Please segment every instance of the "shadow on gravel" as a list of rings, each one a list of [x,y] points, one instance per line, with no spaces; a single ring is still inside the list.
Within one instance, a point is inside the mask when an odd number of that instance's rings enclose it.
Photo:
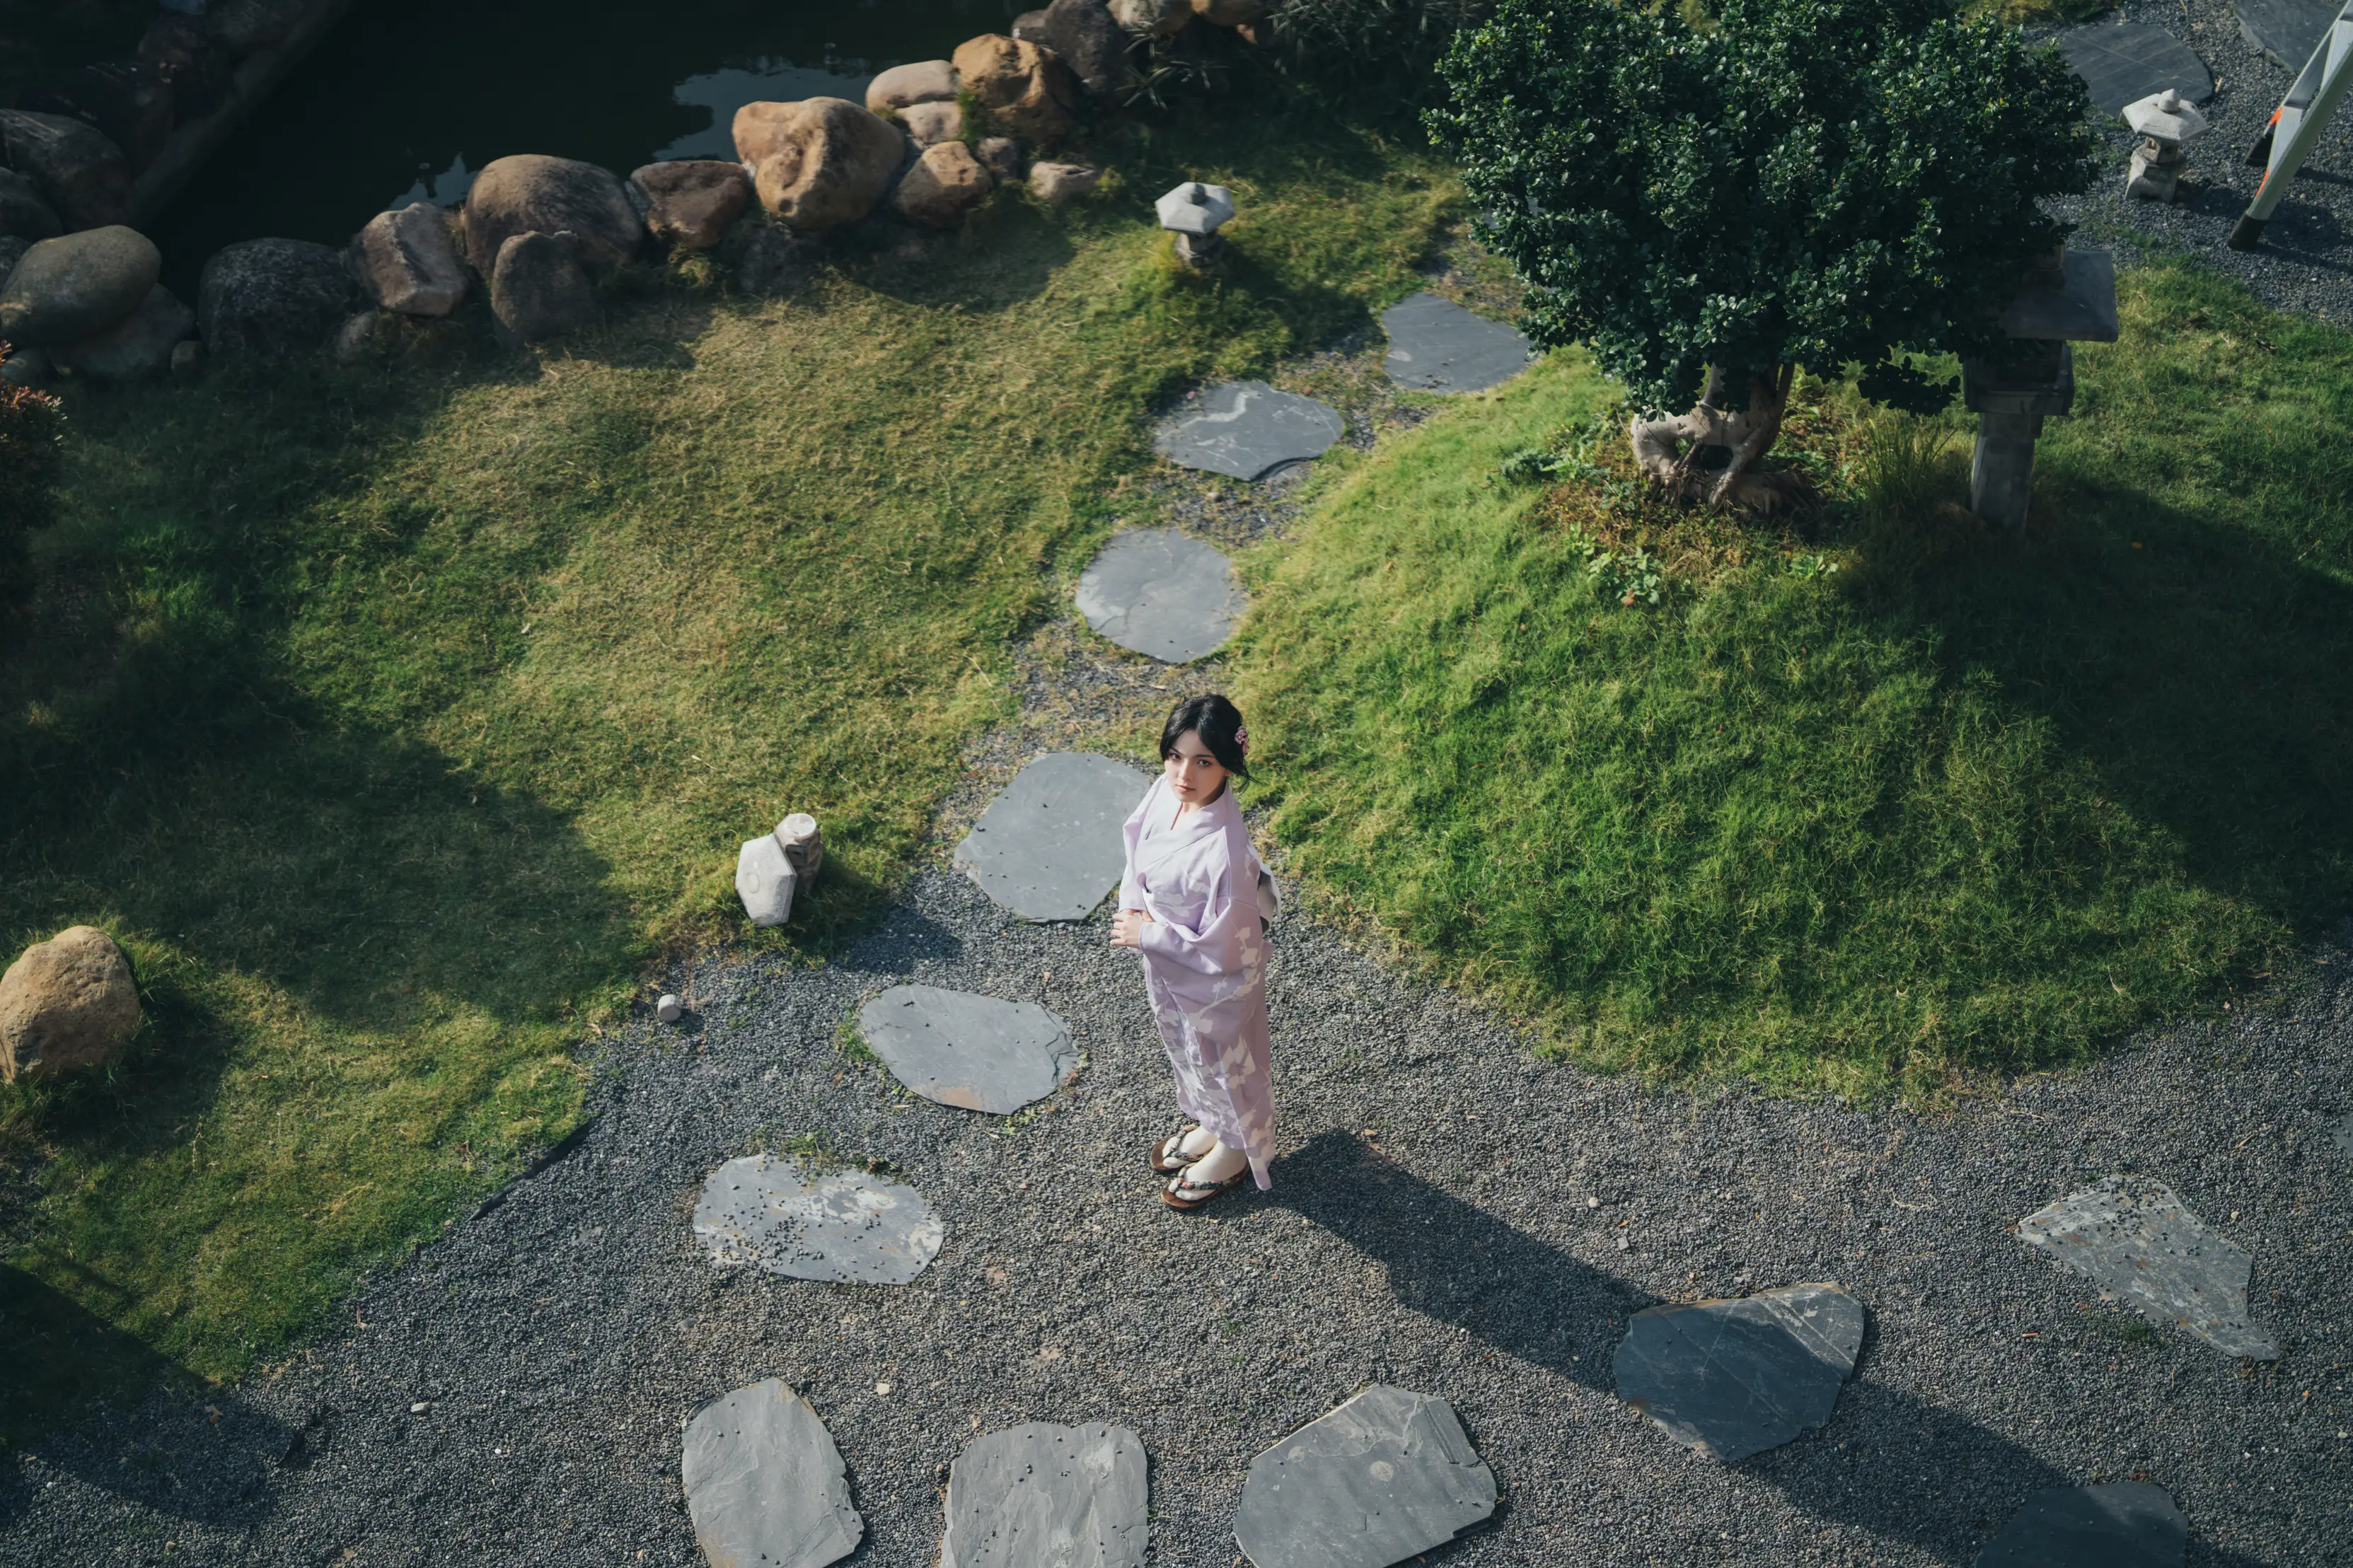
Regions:
[[[324,1416],[293,1429],[221,1389],[155,1394],[130,1417],[107,1411],[33,1444],[30,1432],[0,1430],[5,1447],[26,1447],[44,1467],[64,1471],[123,1500],[181,1518],[232,1524],[259,1510],[274,1470],[302,1466],[324,1435]],[[127,1373],[105,1393],[130,1400],[175,1370],[172,1363],[94,1317],[69,1298],[18,1268],[0,1264],[0,1339],[9,1349],[0,1359],[0,1410],[43,1424],[90,1396],[84,1371],[90,1359]],[[0,1525],[26,1513],[36,1494],[21,1464],[0,1467]]]
[[[1294,1211],[1386,1267],[1390,1289],[1401,1305],[1461,1329],[1502,1352],[1614,1398],[1612,1359],[1628,1315],[1662,1300],[1628,1281],[1599,1270],[1398,1167],[1355,1135],[1332,1131],[1282,1161],[1271,1201]],[[1847,1385],[1829,1426],[1737,1467],[1778,1489],[1806,1514],[1911,1545],[1943,1563],[1968,1564],[2013,1511],[2039,1489],[2082,1484],[1996,1431],[1894,1388],[1858,1380]],[[2229,1568],[2258,1568],[2253,1560],[2229,1553],[2193,1554],[2192,1561]],[[1863,1362],[1877,1349],[1875,1331],[1865,1342]]]

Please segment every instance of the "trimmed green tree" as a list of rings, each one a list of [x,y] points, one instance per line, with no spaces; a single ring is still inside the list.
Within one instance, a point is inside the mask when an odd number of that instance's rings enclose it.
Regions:
[[[1652,414],[1629,428],[1638,463],[1676,494],[1763,510],[1796,498],[1794,480],[1757,468],[1777,437],[1795,366],[1834,375],[1852,367],[1866,398],[1922,413],[1945,405],[1956,384],[1924,372],[1915,357],[1944,353],[2000,363],[2012,356],[1995,319],[2030,269],[2063,243],[2071,226],[2047,216],[2045,199],[2086,190],[2095,174],[2086,90],[2056,53],[1989,19],[1962,19],[1948,0],[1718,0],[1699,25],[1599,0],[1504,0],[1483,24],[1460,34],[1440,67],[1451,100],[1427,116],[1432,133],[1461,159],[1490,240],[1531,285],[1525,323],[1540,344],[1579,342]]]

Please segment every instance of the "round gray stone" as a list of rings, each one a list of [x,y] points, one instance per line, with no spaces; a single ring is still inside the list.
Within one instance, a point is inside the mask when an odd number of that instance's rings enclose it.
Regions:
[[[1284,465],[1316,458],[1345,434],[1345,422],[1337,411],[1317,400],[1278,391],[1260,381],[1222,384],[1201,395],[1198,403],[1164,424],[1155,435],[1155,448],[1161,456],[1178,465],[1252,481]]]
[[[1472,1447],[1450,1405],[1440,1399],[1377,1384],[1258,1456],[1250,1466],[1235,1522],[1236,1540],[1256,1568],[1386,1568],[1440,1545],[1493,1515],[1497,1493],[1493,1473]]]
[[[50,347],[81,341],[110,331],[135,314],[156,286],[163,263],[159,250],[147,237],[126,226],[113,226],[81,231],[37,242],[25,251],[0,289],[0,338],[26,346]]]
[[[69,374],[102,381],[125,382],[159,374],[169,367],[174,348],[195,334],[195,316],[187,307],[160,285],[153,289],[138,310],[108,331],[74,344],[59,345],[51,352],[54,363]]]
[[[1860,1352],[1866,1320],[1861,1304],[1832,1284],[1800,1284],[1739,1299],[1653,1308],[1633,1314],[1614,1361],[1618,1396],[1681,1443],[1730,1465],[1827,1423]]]
[[[1515,329],[1481,316],[1448,300],[1425,291],[1384,310],[1380,321],[1390,340],[1386,366],[1393,381],[1416,390],[1449,394],[1484,390],[1517,374],[1528,366],[1533,352],[1530,342]]]
[[[702,1407],[690,1421],[683,1438],[681,1479],[690,1517],[705,1559],[717,1568],[820,1568],[853,1552],[863,1536],[863,1522],[850,1500],[843,1461],[826,1426],[807,1402],[780,1380],[771,1379],[727,1394]]]
[[[2179,1568],[2186,1554],[2187,1525],[2185,1518],[2163,1489],[2147,1483],[2119,1482],[2083,1487],[2046,1489],[2032,1495],[1975,1559],[1974,1568]]]
[[[889,989],[864,1005],[858,1017],[861,1037],[899,1080],[913,1092],[943,1104],[1001,1116],[1051,1094],[1078,1067],[1078,1053],[1064,1025],[1043,1006],[923,985],[902,985]]]
[[[2163,1182],[2117,1174],[2024,1217],[2017,1226],[2020,1238],[2094,1279],[2109,1299],[2122,1299],[2159,1325],[2177,1326],[2232,1355],[2261,1361],[2277,1360],[2281,1352],[2276,1337],[2252,1325],[2247,1300],[2252,1261],[2244,1251],[2203,1224]]]
[[[2064,31],[2054,39],[2073,72],[2086,83],[2094,105],[2107,115],[2117,116],[2126,105],[2171,87],[2196,102],[2204,102],[2213,95],[2214,84],[2209,69],[2188,47],[2161,28],[2128,23],[2087,25]]]
[[[1029,1423],[975,1438],[951,1466],[939,1568],[1142,1568],[1148,1531],[1148,1492],[1145,1452],[1136,1432],[1095,1422],[1075,1427],[1048,1423]]]
[[[1171,529],[1147,529],[1117,533],[1082,574],[1076,595],[1077,605],[1093,631],[1124,647],[1176,665],[1213,653],[1228,640],[1246,605],[1232,577],[1232,563],[1220,550]]]
[[[806,1182],[787,1161],[761,1153],[730,1161],[709,1177],[691,1220],[694,1233],[716,1263],[751,1266],[773,1273],[810,1280],[902,1285],[913,1281],[938,1254],[944,1239],[944,1223],[927,1202],[912,1188],[858,1172],[839,1173]]]
[[[1095,753],[1059,752],[1043,755],[1026,765],[980,818],[955,852],[953,863],[1000,905],[1029,921],[1079,921],[1089,915],[1117,885],[1125,865],[1121,828],[1150,782],[1128,765]]]
[[[2234,0],[2233,7],[2242,35],[2272,60],[2290,71],[2299,71],[2308,60],[2339,12],[2338,5],[2325,0]]]

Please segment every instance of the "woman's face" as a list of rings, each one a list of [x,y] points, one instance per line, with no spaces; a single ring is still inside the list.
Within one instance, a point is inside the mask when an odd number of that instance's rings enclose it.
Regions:
[[[1200,805],[1214,799],[1229,776],[1228,770],[1219,763],[1197,732],[1187,731],[1177,738],[1174,750],[1164,763],[1164,773],[1181,804]]]

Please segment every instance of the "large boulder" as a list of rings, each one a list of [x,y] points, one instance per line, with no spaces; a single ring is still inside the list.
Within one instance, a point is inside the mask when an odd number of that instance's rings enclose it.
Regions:
[[[1009,37],[1018,41],[1043,43],[1047,13],[1045,9],[1037,9],[1018,14],[1007,29]]]
[[[17,237],[29,241],[52,237],[63,232],[61,222],[29,177],[0,166],[0,237]]]
[[[928,60],[901,65],[881,72],[870,82],[865,94],[865,107],[876,115],[886,115],[916,103],[955,101],[960,86],[954,67],[947,60]]]
[[[85,122],[68,116],[0,109],[0,156],[17,173],[28,177],[68,229],[90,228],[120,223],[128,205],[131,172],[123,153],[110,139]]]
[[[595,288],[571,235],[531,232],[510,237],[501,246],[491,273],[491,306],[501,325],[520,341],[530,342],[554,337],[595,323],[600,312]]]
[[[13,1082],[21,1073],[53,1077],[116,1060],[138,1031],[142,1016],[135,982],[125,956],[105,931],[78,925],[28,948],[0,977],[0,1081]]]
[[[714,160],[681,160],[647,164],[632,173],[629,184],[644,197],[647,225],[657,237],[689,250],[706,250],[716,247],[749,206],[752,197],[751,182],[740,164]]]
[[[490,276],[506,239],[524,232],[573,234],[579,262],[599,276],[634,258],[644,242],[646,230],[619,178],[602,167],[578,161],[525,153],[499,159],[485,165],[468,193],[464,209],[468,260],[485,276]]]
[[[24,94],[21,108],[79,119],[96,129],[121,151],[132,174],[143,171],[161,153],[174,126],[174,98],[171,89],[153,68],[134,60],[112,60],[84,67]]]
[[[962,139],[964,130],[964,114],[961,105],[953,101],[913,104],[899,111],[900,122],[917,147],[924,148]]]
[[[963,221],[966,214],[987,195],[994,182],[991,174],[961,142],[946,142],[927,148],[901,181],[892,199],[895,209],[910,220],[931,227],[953,227]]]
[[[457,254],[446,211],[434,204],[421,202],[373,218],[354,239],[349,261],[363,290],[381,308],[413,316],[437,318],[449,315],[469,290],[470,274]]]
[[[243,242],[224,248],[206,262],[199,281],[197,314],[203,339],[213,355],[254,354],[274,358],[325,344],[355,305],[358,289],[341,251],[311,242],[273,237]]]
[[[1126,59],[1128,37],[1106,7],[1105,0],[1054,0],[1046,9],[1044,43],[1064,62],[1099,105],[1109,106],[1116,102],[1119,89],[1131,79]]]
[[[1067,68],[1056,57],[1031,42],[994,35],[982,35],[957,47],[953,61],[964,89],[992,116],[1024,140],[1050,146],[1069,135],[1074,125],[1072,109],[1078,90]]]
[[[746,295],[775,295],[789,292],[805,281],[814,271],[819,258],[816,247],[795,237],[790,230],[778,225],[761,221],[746,226],[750,230],[733,261],[733,279],[736,290]]]
[[[160,278],[161,254],[148,238],[127,227],[111,226],[39,241],[27,250],[0,289],[0,339],[36,347],[76,342],[111,330],[136,311]]]
[[[795,102],[746,104],[736,115],[733,130],[739,154],[754,173],[755,190],[765,206],[797,231],[818,232],[861,220],[881,202],[902,164],[907,143],[899,129],[859,105],[841,99],[820,97]]]
[[[1163,38],[1172,37],[1190,23],[1195,14],[1190,0],[1109,0],[1108,9],[1113,20],[1127,31]]]
[[[1268,0],[1191,0],[1193,12],[1204,20],[1216,26],[1231,27],[1250,25],[1260,19],[1268,10]]]
[[[13,269],[35,242],[19,237],[0,235],[0,289],[4,289]]]
[[[234,88],[236,56],[208,31],[205,21],[197,16],[166,11],[155,18],[138,44],[137,59],[153,68],[172,90],[175,123],[183,124],[213,113],[227,102]]]
[[[60,345],[49,351],[54,367],[66,374],[107,382],[131,382],[157,374],[169,368],[174,349],[193,334],[196,323],[194,312],[160,285],[151,289],[139,308],[130,317],[108,331],[75,343]]]
[[[311,0],[214,0],[204,11],[205,30],[231,55],[241,59],[283,42],[311,7]]]

